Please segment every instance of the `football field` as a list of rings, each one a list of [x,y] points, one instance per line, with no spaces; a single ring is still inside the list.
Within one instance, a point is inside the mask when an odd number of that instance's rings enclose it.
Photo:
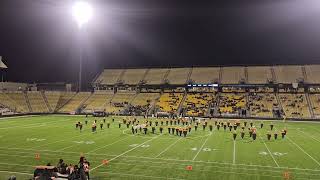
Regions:
[[[186,138],[175,135],[169,134],[166,127],[161,135],[157,126],[155,135],[149,131],[147,135],[139,132],[133,136],[130,129],[123,125],[118,128],[118,122],[122,121],[122,117],[108,117],[107,120],[112,124],[108,130],[106,123],[101,131],[99,126],[96,133],[91,133],[91,125],[94,119],[90,116],[88,125],[84,125],[82,132],[75,128],[76,121],[84,122],[84,116],[48,115],[50,116],[31,116],[0,119],[0,179],[6,179],[11,175],[15,175],[19,179],[28,179],[33,176],[34,166],[50,163],[55,166],[61,157],[67,164],[78,164],[80,155],[84,155],[91,165],[91,179],[185,179],[193,180],[198,179],[259,180],[282,179],[320,179],[320,123],[272,121],[274,125],[274,131],[280,132],[277,141],[273,138],[268,142],[266,135],[270,128],[270,121],[264,121],[264,127],[260,129],[260,120],[253,121],[257,129],[257,138],[254,142],[250,137],[246,129],[245,139],[241,139],[239,131],[235,142],[229,130],[215,128],[211,133],[207,127],[204,131],[200,126],[196,132],[193,127],[191,132]],[[286,127],[288,131],[287,136],[282,140],[280,130]],[[99,125],[101,119],[97,118]],[[138,118],[141,122],[144,118]],[[112,118],[116,119],[114,124]]]

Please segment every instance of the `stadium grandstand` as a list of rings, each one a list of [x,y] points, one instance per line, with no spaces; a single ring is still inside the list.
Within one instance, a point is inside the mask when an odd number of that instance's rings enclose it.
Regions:
[[[0,96],[0,104],[16,114],[41,113],[75,113],[80,114],[91,113],[98,109],[110,114],[133,114],[148,115],[164,112],[177,115],[203,117],[230,117],[253,118],[274,118],[283,117],[295,119],[316,119],[320,116],[319,93],[317,89],[320,83],[315,77],[319,76],[320,65],[282,65],[280,66],[244,66],[222,67],[161,68],[117,69],[105,69],[93,82],[94,92],[50,91],[33,91],[24,84],[15,83],[4,84]]]

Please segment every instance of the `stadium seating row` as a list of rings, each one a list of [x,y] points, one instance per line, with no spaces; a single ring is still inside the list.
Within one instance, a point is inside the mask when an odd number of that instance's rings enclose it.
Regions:
[[[156,112],[182,113],[187,116],[204,116],[208,115],[209,109],[216,109],[215,115],[234,115],[256,117],[275,117],[274,110],[279,109],[283,110],[282,114],[289,118],[303,118],[320,117],[320,94],[310,93],[312,94],[285,92],[278,93],[268,92],[241,92],[221,92],[216,96],[216,92],[191,92],[187,93],[183,92],[164,92],[161,94],[156,92],[148,93],[138,93],[130,91],[119,92],[114,94],[113,92],[94,92],[96,93],[82,92],[78,93],[72,92],[43,92],[38,91],[34,92],[0,92],[0,105],[17,113],[50,113],[54,112],[61,113],[68,113],[78,111],[90,113],[96,110],[103,110],[109,113],[116,114],[134,113],[141,114],[151,111]]]
[[[273,82],[288,84],[299,82],[306,82],[312,84],[320,84],[319,74],[320,76],[320,65],[283,65],[281,66],[252,66],[244,67],[246,66],[224,67],[203,67],[185,68],[143,69],[105,69],[95,81],[96,84],[111,85],[119,83],[132,85],[143,84],[154,85],[166,83],[173,84],[187,84],[191,82],[193,83],[204,84],[214,83],[231,84],[247,83],[252,84],[265,84],[272,81]]]

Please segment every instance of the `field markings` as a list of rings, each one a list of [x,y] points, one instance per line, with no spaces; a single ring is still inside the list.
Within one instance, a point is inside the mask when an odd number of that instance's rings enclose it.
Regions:
[[[260,138],[268,151],[274,162],[277,166],[278,167],[280,167],[275,158],[271,152],[267,145],[262,138],[261,136]]]
[[[155,136],[155,137],[146,141],[138,146],[132,148],[120,154],[115,157],[114,157],[107,161],[110,162],[130,152],[143,145],[161,136],[160,134],[159,136]],[[104,163],[101,163],[101,164],[91,169],[90,172],[104,165]]]
[[[236,142],[234,139],[233,144],[233,164],[235,164],[236,160]]]
[[[168,150],[183,138],[179,138],[179,139],[175,141],[175,142],[170,145],[156,156],[154,157],[156,158],[163,154],[164,153]]]
[[[6,171],[0,170],[0,172],[10,173],[15,174],[29,175],[33,175],[33,174],[25,172],[20,172],[10,171]]]
[[[137,177],[152,179],[166,179],[179,180],[183,180],[179,178],[164,177],[154,176],[147,175],[149,176],[145,175],[131,174],[125,173],[121,173],[107,172],[108,173],[102,172],[105,174],[113,174],[122,176]]]
[[[320,140],[319,140],[305,132],[300,130],[301,129],[295,129],[298,130],[300,132],[304,133],[305,134],[311,138],[318,142],[320,142]]]
[[[193,162],[201,151],[204,146],[209,138],[209,136],[208,136],[200,148],[196,154],[193,158],[192,160]]]
[[[127,136],[127,137],[121,139],[109,144],[102,146],[87,152],[86,154],[91,154],[91,153],[96,151],[100,149],[103,149],[104,148],[112,145],[125,140],[129,138],[131,136]]]
[[[320,163],[313,157],[308,153],[301,147],[293,141],[288,137],[287,138],[288,140],[297,147],[305,154],[308,156],[315,162],[320,166]]]
[[[141,161],[140,159],[160,160],[166,161],[170,161],[189,162],[200,163],[205,164],[215,164],[219,165],[219,168],[222,165],[232,165],[234,164],[224,162],[206,161],[195,161],[187,160],[175,159],[157,158],[148,157],[138,156],[124,156],[122,157],[129,158],[138,158],[140,163]],[[288,167],[283,167],[267,166],[263,165],[245,164],[235,164],[236,166],[255,167],[263,168],[282,169],[287,169],[294,170],[305,171],[320,172],[320,170],[318,169],[308,169],[300,168],[294,167],[296,168]],[[25,157],[29,158],[31,156],[23,156],[17,155],[13,155],[11,156],[21,157]],[[77,154],[79,153],[68,152],[64,152],[67,154]],[[117,156],[119,155],[107,155],[109,156]],[[0,163],[1,164],[6,164],[11,165],[8,163]],[[108,154],[96,154],[99,155],[106,155]],[[127,160],[130,161],[139,161],[137,160]],[[182,165],[184,164],[176,163],[174,164],[178,164]],[[149,162],[152,163],[154,163],[154,161]],[[4,154],[2,155],[6,155],[8,154]],[[171,163],[167,163],[165,164],[169,164]],[[208,166],[212,167],[210,165]],[[228,167],[231,168],[233,167]],[[1,152],[0,154],[1,156]],[[94,160],[93,162],[95,162]],[[209,165],[205,165],[207,166]]]
[[[55,124],[61,122],[69,121],[72,119],[65,119],[57,121],[50,122],[52,121],[47,122],[49,121],[34,123],[26,125],[18,126],[4,127],[0,127],[0,129],[8,129],[17,128],[15,129],[24,128],[39,127],[39,123],[42,126],[44,126],[48,124]]]

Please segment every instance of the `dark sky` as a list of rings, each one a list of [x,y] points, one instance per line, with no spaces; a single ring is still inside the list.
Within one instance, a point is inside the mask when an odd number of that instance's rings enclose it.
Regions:
[[[79,32],[75,23],[71,17],[71,0],[0,0],[0,53],[9,67],[5,74],[6,80],[28,82],[55,82],[62,81],[71,82],[77,80],[79,64],[79,47],[83,47],[84,78],[87,83],[92,80],[94,76],[104,68],[113,67],[180,66],[233,65],[284,64],[297,64],[320,63],[320,0],[225,0],[221,1],[185,0],[90,0],[94,7],[94,18],[88,25],[85,31],[81,32],[82,41],[79,41]]]

